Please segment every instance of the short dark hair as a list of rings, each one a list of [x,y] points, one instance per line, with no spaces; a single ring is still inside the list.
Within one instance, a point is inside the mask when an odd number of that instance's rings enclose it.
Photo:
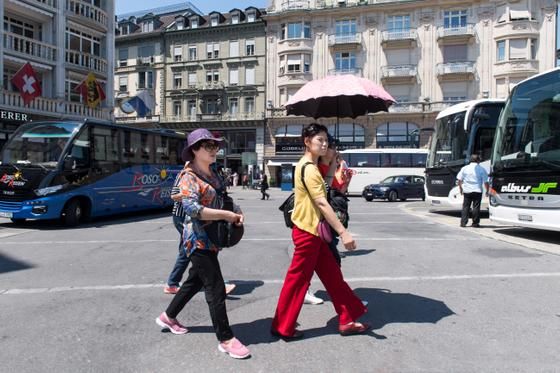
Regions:
[[[305,138],[309,138],[314,136],[321,132],[324,132],[328,134],[328,130],[326,126],[316,123],[311,123],[303,128],[302,133],[302,140],[305,140]]]
[[[480,163],[480,156],[477,154],[472,154],[470,158],[470,162]]]

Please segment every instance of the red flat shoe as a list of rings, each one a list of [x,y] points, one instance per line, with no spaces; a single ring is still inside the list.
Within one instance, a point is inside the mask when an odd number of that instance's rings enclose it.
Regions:
[[[302,331],[296,329],[292,335],[290,336],[286,336],[281,334],[277,331],[276,330],[271,328],[270,331],[271,334],[280,338],[284,340],[285,341],[290,341],[299,339],[303,338],[304,334]]]
[[[340,335],[345,336],[360,334],[364,333],[365,332],[370,329],[371,326],[369,324],[365,323],[356,322],[352,322],[352,323],[344,325],[339,325],[339,328],[338,328]]]

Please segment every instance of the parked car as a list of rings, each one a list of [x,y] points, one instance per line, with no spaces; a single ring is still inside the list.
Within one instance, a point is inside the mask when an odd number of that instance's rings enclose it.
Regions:
[[[415,175],[398,175],[396,176],[391,176],[386,178],[378,184],[372,184],[365,187],[361,195],[368,201],[372,201],[374,199],[386,199],[392,203],[398,199],[404,201],[409,198],[420,198],[425,201],[424,182],[425,182],[424,177]]]

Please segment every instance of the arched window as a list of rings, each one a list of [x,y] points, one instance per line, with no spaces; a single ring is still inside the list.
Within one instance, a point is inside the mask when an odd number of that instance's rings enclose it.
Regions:
[[[384,147],[419,147],[419,140],[417,135],[418,131],[418,127],[416,124],[408,122],[393,122],[391,123],[384,123],[377,127],[376,134],[376,139],[377,147],[381,148]]]
[[[355,148],[364,147],[365,141],[364,135],[365,133],[364,129],[361,125],[353,123],[340,123],[336,125],[332,124],[327,126],[329,133],[333,135],[336,139],[337,138],[342,148],[346,147],[350,147]]]

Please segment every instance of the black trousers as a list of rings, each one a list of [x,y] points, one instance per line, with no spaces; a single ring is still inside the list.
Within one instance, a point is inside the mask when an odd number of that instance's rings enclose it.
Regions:
[[[472,192],[474,193],[463,193],[463,202],[461,218],[461,226],[465,226],[468,222],[469,216],[469,212],[471,208],[472,203],[472,220],[475,225],[479,224],[480,220],[480,209],[482,197],[482,193]]]
[[[234,336],[229,324],[225,302],[226,298],[225,287],[218,259],[218,254],[207,250],[195,250],[190,256],[191,266],[187,280],[184,282],[166,310],[166,314],[171,318],[175,318],[198,291],[204,288],[205,296],[209,308],[213,326],[217,337],[220,342],[226,341],[230,339]]]

